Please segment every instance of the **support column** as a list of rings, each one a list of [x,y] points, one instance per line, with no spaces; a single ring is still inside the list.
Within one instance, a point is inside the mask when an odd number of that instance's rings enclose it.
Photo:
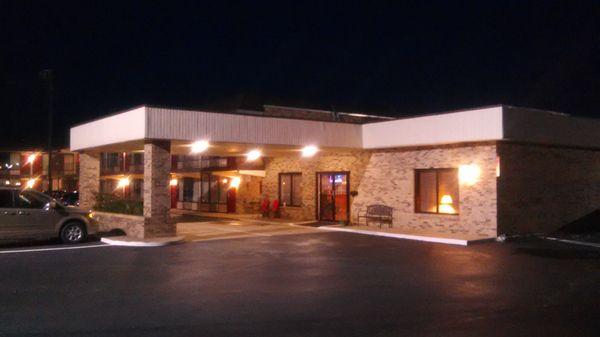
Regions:
[[[79,197],[80,207],[84,209],[90,209],[96,204],[95,195],[99,192],[100,166],[100,154],[91,152],[79,153]]]
[[[171,204],[169,186],[171,165],[170,146],[170,141],[161,141],[153,140],[147,141],[144,147],[144,194],[143,199],[144,231],[144,238],[175,235],[176,231],[176,225],[170,221],[169,213]]]

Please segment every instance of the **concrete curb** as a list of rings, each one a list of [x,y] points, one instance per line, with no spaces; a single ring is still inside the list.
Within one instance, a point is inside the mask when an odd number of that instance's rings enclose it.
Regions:
[[[323,230],[334,231],[347,232],[366,235],[378,236],[394,238],[400,239],[404,239],[427,242],[448,244],[466,246],[470,244],[491,241],[495,238],[486,238],[473,240],[445,238],[425,236],[393,233],[370,231],[353,229],[336,227],[325,226],[317,227],[317,228]]]
[[[590,247],[600,248],[600,244],[587,242],[573,240],[554,238],[556,237],[541,237],[548,240],[550,240],[555,241],[572,244]]]
[[[162,237],[150,239],[141,239],[125,236],[116,236],[114,237],[107,237],[101,238],[101,242],[105,243],[109,245],[117,246],[140,247],[158,247],[180,243],[186,239],[182,236],[166,237]]]

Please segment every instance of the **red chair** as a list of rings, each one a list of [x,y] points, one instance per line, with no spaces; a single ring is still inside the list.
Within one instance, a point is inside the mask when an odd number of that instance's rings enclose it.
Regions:
[[[264,198],[261,204],[261,211],[263,215],[263,217],[268,217],[269,213],[269,206],[270,202],[268,198]]]
[[[280,216],[279,210],[280,212],[279,205],[279,199],[278,201],[277,199],[272,202],[271,211],[273,212],[274,216],[275,217],[279,218]]]

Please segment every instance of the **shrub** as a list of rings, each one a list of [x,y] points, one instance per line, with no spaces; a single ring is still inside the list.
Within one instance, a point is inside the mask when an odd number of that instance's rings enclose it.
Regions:
[[[134,215],[143,215],[143,202],[139,200],[134,200],[124,199],[112,194],[100,193],[96,193],[95,198],[96,202],[94,206],[94,210],[115,213]]]

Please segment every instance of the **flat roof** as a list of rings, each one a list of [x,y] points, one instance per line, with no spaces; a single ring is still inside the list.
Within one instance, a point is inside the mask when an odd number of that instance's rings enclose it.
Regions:
[[[71,128],[71,150],[82,150],[98,148],[109,145],[122,144],[148,139],[161,139],[188,142],[204,139],[217,143],[282,146],[295,147],[314,145],[325,148],[372,149],[504,140],[545,144],[593,148],[600,148],[600,120],[574,117],[556,112],[501,105],[394,119],[386,118],[380,122],[371,120],[367,123],[349,123],[310,119],[285,116],[272,116],[165,108],[161,107],[141,106],[78,125]],[[300,112],[307,109],[271,106],[288,110],[296,109]],[[380,118],[376,116],[357,114],[369,118]],[[325,115],[326,111],[314,110]]]

